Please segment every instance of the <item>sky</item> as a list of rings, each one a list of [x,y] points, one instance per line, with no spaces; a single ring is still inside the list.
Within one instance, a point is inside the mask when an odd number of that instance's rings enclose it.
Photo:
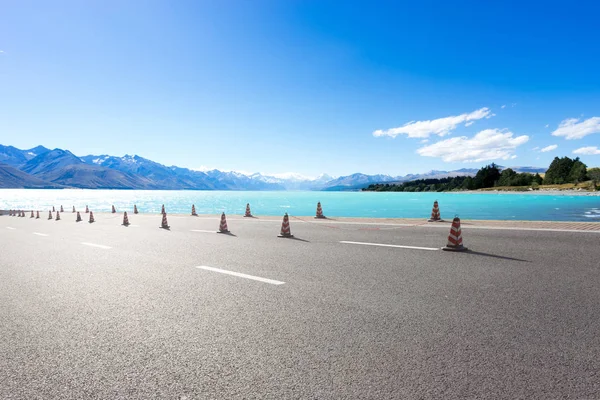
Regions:
[[[589,166],[600,166],[600,30],[597,23],[599,1],[417,1],[235,0],[51,1],[5,0],[0,3],[0,143],[24,149],[41,145],[69,150],[78,156],[136,154],[161,163],[196,169],[212,168],[269,174],[295,172],[311,177],[323,173],[338,176],[356,173],[400,175],[430,171],[480,167],[491,162],[506,166],[548,166],[555,156],[579,157]]]

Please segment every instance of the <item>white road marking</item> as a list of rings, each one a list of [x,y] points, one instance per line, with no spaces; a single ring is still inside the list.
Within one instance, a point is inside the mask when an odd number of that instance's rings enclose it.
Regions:
[[[216,268],[205,266],[197,266],[196,268],[219,273],[235,276],[239,277],[258,281],[275,285],[280,285],[285,283],[285,282],[264,278],[245,274]]]
[[[35,235],[42,236],[46,237],[44,236],[50,236],[47,234],[35,232],[32,233]]]
[[[105,249],[112,249],[110,248],[112,247],[108,246],[97,244],[85,242],[80,243],[83,245]]]
[[[434,251],[441,250],[438,248],[421,247],[415,246],[393,245],[389,244],[371,243],[362,242],[344,241],[340,241],[340,243],[347,244],[365,245],[370,246],[388,247],[399,248],[412,249],[421,250]]]
[[[7,225],[6,229],[12,230],[16,230],[16,228],[12,227],[8,227]]]
[[[216,233],[216,230],[199,230],[193,229],[190,231],[194,232],[209,233]]]

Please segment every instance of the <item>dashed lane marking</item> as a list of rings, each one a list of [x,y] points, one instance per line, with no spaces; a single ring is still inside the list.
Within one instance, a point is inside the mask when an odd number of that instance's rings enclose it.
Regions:
[[[393,245],[389,244],[373,243],[360,242],[346,241],[340,241],[339,243],[347,244],[362,245],[370,246],[389,247],[395,248],[412,249],[418,250],[435,251],[440,250],[440,248],[436,248],[422,247],[415,246]]]
[[[83,242],[80,244],[92,247],[95,247],[103,249],[112,249],[110,248],[112,247],[99,244],[90,243],[86,242]]]
[[[264,278],[246,274],[221,269],[207,266],[197,266],[196,268],[214,272],[230,275],[247,279],[258,281],[275,285],[281,285],[285,283],[285,282]]]

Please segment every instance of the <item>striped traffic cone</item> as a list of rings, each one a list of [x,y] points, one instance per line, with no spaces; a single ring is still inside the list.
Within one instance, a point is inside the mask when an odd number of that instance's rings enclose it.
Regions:
[[[431,217],[428,221],[429,222],[443,222],[443,221],[440,216],[439,206],[438,205],[438,200],[434,201]]]
[[[285,238],[293,238],[290,227],[289,218],[287,213],[286,212],[283,218],[280,234],[279,233],[278,237]]]
[[[136,205],[134,205],[134,214],[138,214],[138,210]]]
[[[89,213],[89,209],[87,204],[86,206],[85,211],[85,213]]]
[[[197,215],[194,203],[192,206],[191,215],[194,216],[198,216],[198,213]]]
[[[60,219],[60,212],[57,211],[56,214],[56,221],[59,221]]]
[[[60,207],[60,212],[63,213],[64,211],[62,204]]]
[[[34,212],[32,209],[31,213],[30,218],[34,218]]]
[[[227,225],[225,213],[223,212],[221,216],[221,219],[218,233],[229,233],[228,227]]]
[[[449,251],[467,251],[469,250],[465,247],[463,245],[460,220],[457,216],[453,220],[452,224],[448,238],[448,242],[446,246],[442,248],[442,250]]]
[[[79,212],[77,212],[76,217],[76,222],[81,222],[82,220],[82,219]]]
[[[127,213],[125,210],[123,218],[123,222],[122,225],[127,227],[128,225],[129,227],[129,222]]]
[[[55,212],[55,208],[54,205],[52,208],[52,212]]]
[[[323,211],[321,205],[321,204],[319,201],[317,204],[316,214],[315,218],[327,218],[323,215]]]
[[[40,218],[39,213],[39,211],[36,211],[36,219],[39,219]]]
[[[244,217],[253,217],[251,213],[251,209],[250,208],[249,203],[247,203]]]
[[[160,228],[168,230],[170,229],[170,225],[169,227],[167,220],[167,215],[168,214],[164,213],[162,215],[162,220]]]
[[[8,213],[9,216],[13,216],[13,211],[11,208],[9,211],[9,215]]]
[[[161,210],[161,214],[166,214],[165,207],[163,203]]]
[[[52,220],[53,219],[52,212],[53,211],[49,211],[49,213],[48,220]]]
[[[89,223],[94,223],[95,221],[93,214],[94,213],[90,211],[89,214],[90,214],[89,219]]]
[[[72,209],[72,213],[75,213],[76,211],[75,206],[73,206]]]
[[[116,213],[116,210],[114,205],[112,205],[112,212],[111,210],[112,213]]]

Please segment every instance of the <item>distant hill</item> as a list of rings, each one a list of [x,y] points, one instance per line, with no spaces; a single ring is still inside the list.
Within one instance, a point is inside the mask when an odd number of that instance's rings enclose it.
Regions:
[[[0,188],[38,188],[36,189],[45,188],[63,188],[64,186],[54,183],[45,181],[19,170],[7,164],[0,163]]]
[[[18,167],[24,164],[33,158],[39,155],[49,151],[50,150],[42,146],[38,146],[34,148],[26,150],[21,150],[16,148],[12,146],[8,146],[0,145],[0,162],[14,167]]]

